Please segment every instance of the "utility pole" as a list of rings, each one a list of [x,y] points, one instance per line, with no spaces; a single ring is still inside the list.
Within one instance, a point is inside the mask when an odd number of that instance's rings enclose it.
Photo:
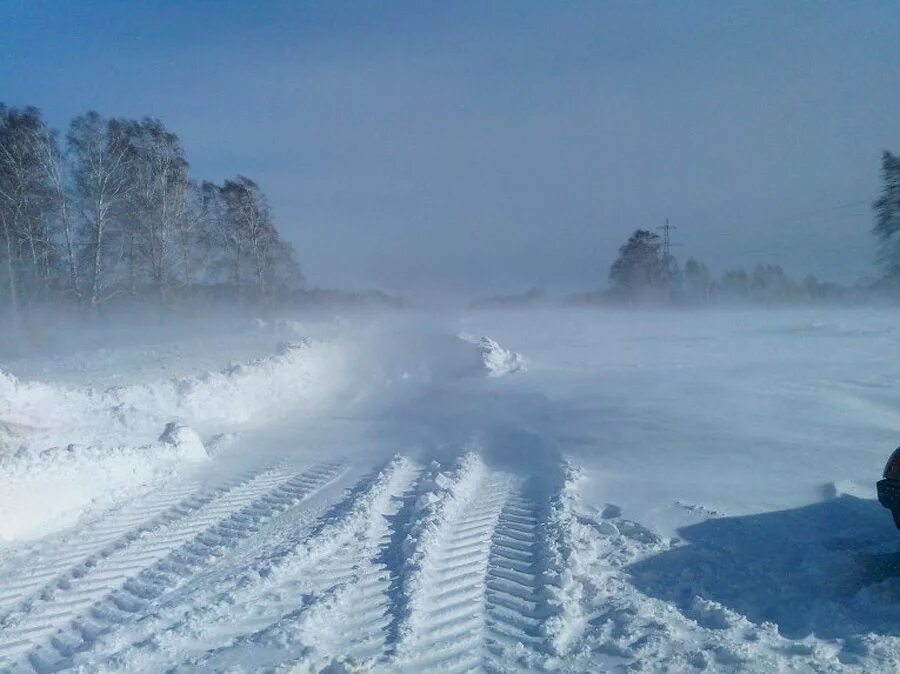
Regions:
[[[674,230],[678,227],[669,225],[669,219],[666,218],[664,226],[658,227],[656,229],[663,231],[663,251],[664,257],[668,258],[670,254],[670,249],[671,245],[670,238],[670,230]]]

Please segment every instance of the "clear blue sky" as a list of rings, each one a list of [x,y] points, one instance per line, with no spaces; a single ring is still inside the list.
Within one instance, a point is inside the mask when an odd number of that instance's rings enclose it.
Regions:
[[[258,180],[270,196],[280,227],[295,245],[311,282],[322,285],[503,291],[543,285],[557,290],[601,285],[618,246],[635,227],[654,227],[671,217],[680,256],[698,255],[717,270],[736,264],[777,261],[790,271],[846,281],[871,273],[870,202],[878,192],[878,158],[883,149],[900,150],[900,2],[777,2],[48,2],[0,0],[0,100],[12,106],[37,105],[59,129],[87,108],[112,116],[157,116],[182,137],[196,177],[219,181],[240,172]]]

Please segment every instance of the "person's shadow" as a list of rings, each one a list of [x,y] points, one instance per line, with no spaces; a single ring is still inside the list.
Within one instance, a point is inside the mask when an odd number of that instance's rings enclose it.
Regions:
[[[844,495],[801,508],[749,516],[712,519],[678,530],[684,544],[629,566],[633,584],[645,594],[674,603],[687,616],[703,624],[705,615],[695,609],[695,597],[711,600],[745,616],[754,623],[773,622],[784,637],[801,638],[811,634],[824,639],[850,639],[869,633],[900,636],[900,533],[895,529],[889,513],[875,501]],[[707,627],[716,627],[713,620]]]

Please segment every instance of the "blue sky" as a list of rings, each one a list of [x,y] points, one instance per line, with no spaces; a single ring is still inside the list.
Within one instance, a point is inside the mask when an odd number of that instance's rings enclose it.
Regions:
[[[601,285],[617,248],[632,229],[673,221],[678,256],[699,255],[717,271],[736,264],[779,262],[791,272],[847,281],[871,273],[870,202],[878,192],[878,162],[882,149],[900,150],[900,3],[643,2],[44,2],[0,0],[0,99],[9,105],[38,105],[58,129],[87,108],[112,116],[158,116],[183,139],[195,177],[219,181],[241,172],[259,181],[270,197],[281,229],[295,245],[311,282],[319,285],[498,292],[540,285],[564,291]]]

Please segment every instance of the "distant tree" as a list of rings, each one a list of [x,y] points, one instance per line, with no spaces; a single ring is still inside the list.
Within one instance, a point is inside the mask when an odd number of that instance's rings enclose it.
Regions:
[[[677,293],[682,281],[682,271],[679,266],[677,259],[673,255],[663,253],[661,257],[661,270],[659,286],[673,296]]]
[[[705,302],[709,300],[711,289],[711,278],[708,269],[704,263],[693,258],[689,258],[686,262],[683,270],[681,290],[684,297],[691,302]]]
[[[900,157],[885,151],[882,156],[882,191],[879,197],[873,204],[875,212],[875,224],[873,231],[877,238],[879,247],[876,261],[882,269],[885,279],[895,285],[900,285]]]
[[[637,229],[619,250],[619,255],[611,267],[609,275],[613,293],[618,296],[633,299],[655,295],[670,287],[671,279],[671,267],[669,262],[662,257],[660,237],[656,234],[647,230]]]
[[[55,218],[54,234],[56,239],[61,238],[60,244],[68,278],[67,292],[80,304],[82,300],[82,293],[80,285],[76,234],[72,215],[70,190],[67,181],[65,158],[58,144],[56,132],[47,129],[44,141],[39,144],[40,156],[44,171],[49,183],[52,196],[48,211],[50,216]]]
[[[272,279],[270,283],[272,290],[282,296],[289,296],[305,286],[305,280],[293,246],[279,238],[275,252],[272,271]]]
[[[748,274],[743,268],[738,268],[726,271],[722,278],[721,285],[722,294],[728,298],[733,299],[745,299],[749,296],[750,282]]]
[[[751,295],[757,300],[765,303],[785,301],[795,295],[797,287],[795,282],[786,274],[780,265],[764,265],[760,264],[756,266],[750,281],[750,287]]]
[[[829,300],[837,300],[843,298],[847,292],[846,288],[831,282],[821,282],[813,275],[807,275],[800,284],[803,293],[808,299],[816,301]]]

